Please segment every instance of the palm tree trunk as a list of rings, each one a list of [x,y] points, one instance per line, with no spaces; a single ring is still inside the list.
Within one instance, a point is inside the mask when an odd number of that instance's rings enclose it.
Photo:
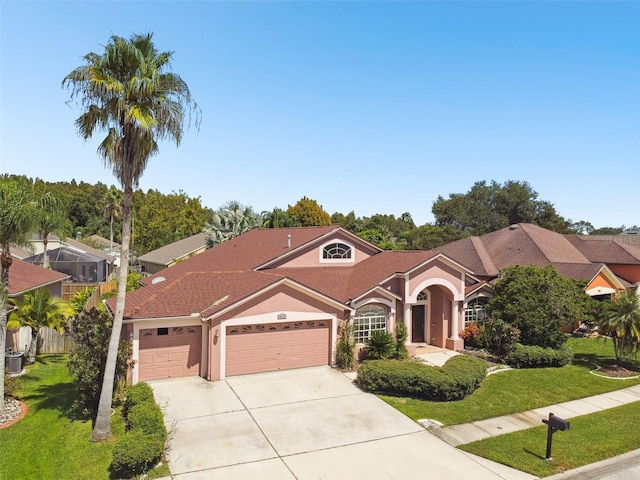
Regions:
[[[129,262],[130,227],[132,214],[132,200],[133,192],[131,186],[127,186],[124,191],[123,222],[121,255],[118,287],[116,305],[104,374],[97,415],[91,437],[91,441],[103,441],[111,436],[111,411],[118,349],[120,341],[125,304],[125,300]]]
[[[12,258],[9,253],[9,245],[2,244],[3,249],[0,258],[0,345],[0,410],[4,409],[4,399],[5,387],[4,383],[5,373],[5,359],[6,337],[7,311],[9,269],[12,263]]]
[[[27,353],[25,360],[25,364],[29,365],[34,364],[37,353],[38,335],[38,331],[34,327],[30,327],[31,329],[31,341]]]
[[[6,347],[6,334],[7,312],[5,297],[4,292],[0,294],[1,298],[0,299],[0,352],[1,356],[0,361],[0,412],[4,407],[4,394],[5,390],[4,386],[5,370],[5,356],[4,352]],[[4,285],[0,287],[4,290]]]
[[[45,268],[49,268],[48,247],[48,235],[44,235],[43,238],[43,267]]]

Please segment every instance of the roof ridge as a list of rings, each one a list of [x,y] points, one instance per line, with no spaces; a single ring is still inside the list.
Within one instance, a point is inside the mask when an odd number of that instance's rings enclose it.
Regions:
[[[499,270],[493,261],[481,238],[477,236],[470,236],[470,240],[478,255],[478,257],[485,270],[489,275],[494,276],[499,274]]]

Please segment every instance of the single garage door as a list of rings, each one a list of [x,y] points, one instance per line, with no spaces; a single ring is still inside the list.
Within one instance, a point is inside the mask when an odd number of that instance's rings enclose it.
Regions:
[[[309,321],[268,324],[262,324],[227,327],[226,358],[226,376],[247,374],[325,365],[330,364],[330,320],[322,321]]]
[[[187,326],[185,327],[168,327],[140,330],[138,377],[140,381],[195,375],[200,373],[201,345],[201,326]]]

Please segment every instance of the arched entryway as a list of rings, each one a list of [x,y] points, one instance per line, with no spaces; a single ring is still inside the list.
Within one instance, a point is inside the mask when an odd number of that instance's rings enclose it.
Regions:
[[[419,292],[410,308],[411,313],[410,338],[410,343],[425,343],[439,347],[448,348],[447,339],[454,334],[451,326],[454,313],[454,297],[452,292],[444,286],[438,285],[430,285]]]

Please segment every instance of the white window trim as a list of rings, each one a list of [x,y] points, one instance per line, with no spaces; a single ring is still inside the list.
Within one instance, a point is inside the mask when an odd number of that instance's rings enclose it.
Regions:
[[[378,330],[386,331],[387,329],[388,312],[385,308],[378,305],[367,305],[357,310],[367,309],[371,310],[375,309],[381,313],[375,314],[358,316],[358,311],[356,310],[354,317],[354,338],[357,344],[363,345],[367,339],[370,338],[372,332]],[[362,324],[359,322],[366,323],[362,329],[358,328]]]
[[[346,264],[355,263],[356,250],[354,245],[342,239],[335,238],[328,241],[320,245],[318,252],[319,258],[319,263],[337,264]],[[340,243],[350,248],[351,254],[351,258],[327,259],[323,258],[323,253],[326,246],[336,243]]]

